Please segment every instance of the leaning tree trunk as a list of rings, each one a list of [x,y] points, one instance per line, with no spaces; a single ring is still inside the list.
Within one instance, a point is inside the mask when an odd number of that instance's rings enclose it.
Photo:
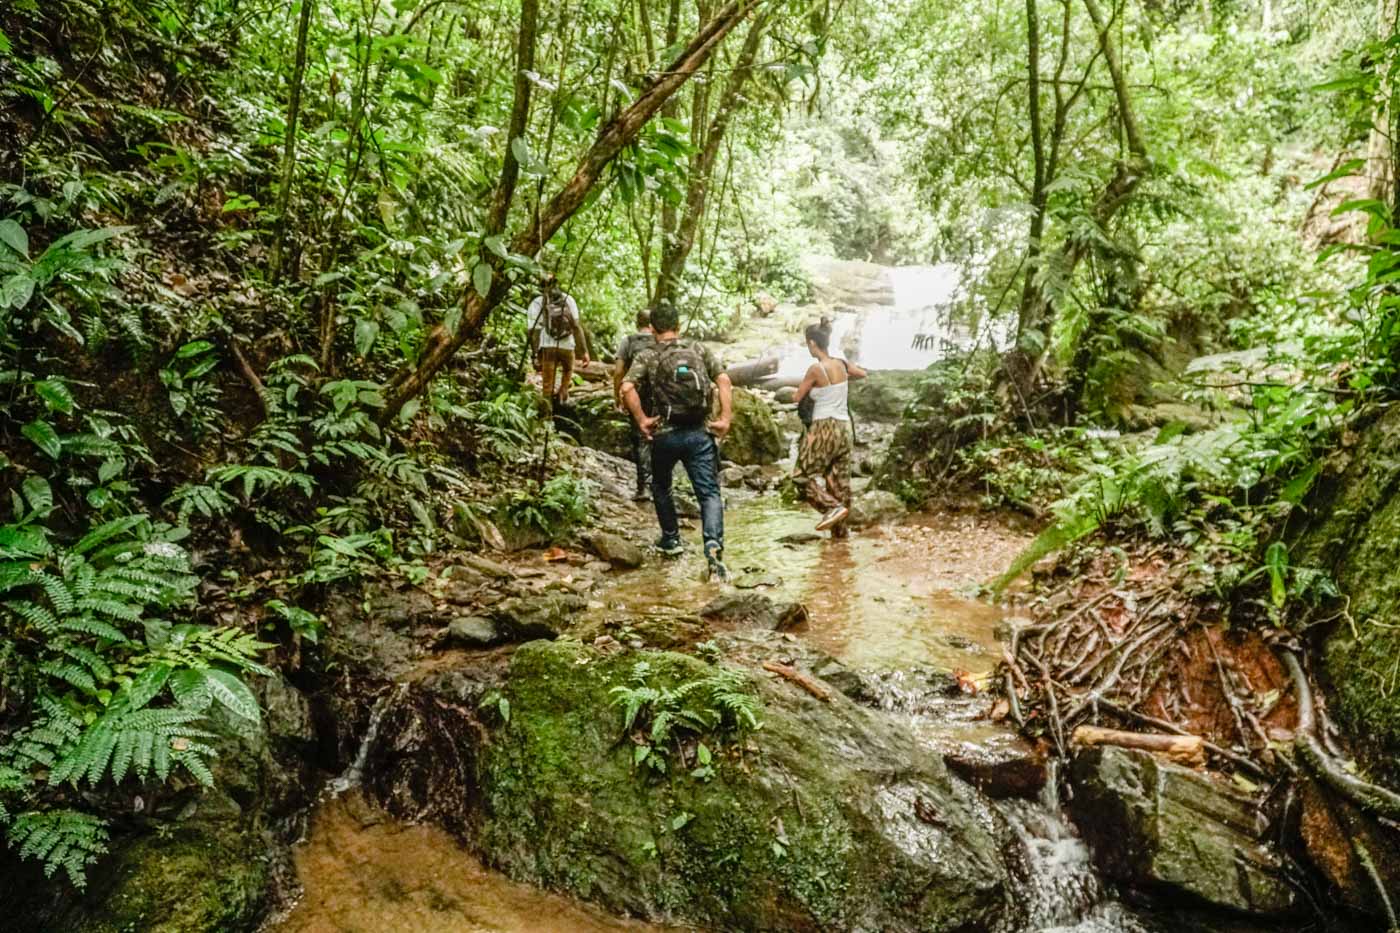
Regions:
[[[750,27],[743,46],[721,94],[720,102],[705,132],[702,146],[689,175],[684,210],[673,234],[665,239],[653,305],[663,299],[674,302],[682,274],[695,243],[697,233],[704,218],[718,155],[726,133],[736,113],[742,108],[743,89],[749,78],[767,25],[766,17],[756,18]]]
[[[582,205],[610,162],[635,140],[643,126],[685,82],[703,66],[723,39],[764,0],[732,0],[704,25],[677,58],[630,106],[616,116],[584,155],[573,177],[551,200],[536,223],[531,222],[510,241],[510,252],[533,257]],[[386,405],[380,414],[381,423],[393,419],[405,403],[422,392],[436,374],[465,343],[478,337],[490,313],[504,301],[512,285],[505,273],[505,260],[483,248],[481,257],[493,270],[491,284],[484,295],[474,288],[467,290],[461,322],[455,333],[440,323],[428,336],[416,365],[404,369],[386,388]],[[503,225],[514,183],[513,173],[509,180],[511,189],[507,191],[505,173],[492,208],[492,220],[499,216]]]
[[[1393,213],[1400,212],[1400,188],[1397,184],[1396,164],[1400,141],[1396,135],[1400,128],[1400,119],[1395,100],[1395,86],[1389,75],[1393,52],[1377,63],[1379,82],[1368,149],[1367,170],[1370,196],[1388,205]],[[1400,4],[1395,0],[1378,0],[1378,40],[1386,44],[1400,29]]]

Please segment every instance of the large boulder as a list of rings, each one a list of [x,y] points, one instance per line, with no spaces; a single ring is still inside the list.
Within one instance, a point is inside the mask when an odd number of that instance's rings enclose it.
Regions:
[[[857,496],[852,503],[850,520],[852,524],[858,527],[864,527],[878,524],[900,518],[905,512],[904,505],[894,493],[879,489],[871,489]]]
[[[1096,865],[1110,878],[1147,892],[1201,902],[1243,912],[1272,915],[1290,912],[1294,906],[1294,892],[1284,879],[1278,857],[1264,845],[1262,820],[1253,802],[1206,775],[1163,762],[1145,752],[1106,747],[1080,751],[1073,761],[1071,814],[1093,852]]]
[[[807,621],[808,615],[806,608],[800,603],[791,602],[779,603],[760,593],[750,592],[727,592],[717,597],[702,608],[700,614],[705,620],[718,627],[725,628],[750,628],[768,631],[779,631],[795,627]]]
[[[755,678],[750,686],[762,701],[762,729],[738,745],[708,737],[714,756],[712,774],[672,757],[672,773],[664,777],[636,767],[638,746],[625,734],[614,687],[634,683],[639,661],[671,688],[712,674],[712,667],[691,657],[660,652],[609,655],[573,643],[540,643],[524,645],[514,654],[504,692],[511,713],[481,748],[482,851],[508,874],[601,903],[613,911],[729,929],[859,929],[944,931],[986,928],[1002,909],[1006,880],[996,845],[972,792],[950,778],[940,759],[922,749],[906,729],[837,695],[825,704],[789,683]]]
[[[924,377],[923,371],[890,371],[874,371],[865,379],[852,381],[849,396],[851,413],[858,422],[898,423],[908,405],[917,398],[920,384]]]
[[[745,389],[734,389],[733,394],[733,416],[730,430],[721,446],[725,459],[744,466],[776,463],[787,451],[786,440],[768,404],[758,395]]]
[[[744,674],[743,690],[758,700],[761,728],[741,738],[727,732],[668,741],[658,748],[665,774],[644,763],[650,729],[625,731],[618,688],[646,685],[681,698],[681,710],[706,696],[689,685],[713,676],[717,668],[688,655],[559,641],[530,642],[515,651],[499,681],[468,671],[438,673],[397,694],[368,760],[366,788],[401,818],[430,820],[453,830],[496,867],[517,879],[576,895],[619,913],[722,930],[989,930],[1005,908],[1008,880],[992,830],[997,820],[968,787],[950,777],[941,760],[917,741],[904,721],[859,706],[837,693],[824,702],[788,681],[757,672]]]

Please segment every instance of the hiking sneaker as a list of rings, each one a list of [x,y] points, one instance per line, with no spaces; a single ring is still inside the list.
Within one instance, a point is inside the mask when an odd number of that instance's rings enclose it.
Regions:
[[[818,531],[824,531],[829,529],[836,525],[846,518],[849,514],[849,509],[844,506],[839,506],[826,513],[816,525],[815,528]]]
[[[668,538],[664,536],[655,541],[654,547],[664,556],[670,558],[678,557],[684,553],[684,548],[683,544],[679,538]]]
[[[710,580],[725,583],[730,582],[730,574],[722,559],[722,550],[715,548],[707,551],[706,555]]]

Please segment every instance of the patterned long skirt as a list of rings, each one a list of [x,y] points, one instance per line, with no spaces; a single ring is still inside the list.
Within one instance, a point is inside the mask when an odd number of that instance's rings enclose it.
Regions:
[[[850,482],[852,446],[851,427],[848,421],[833,419],[823,419],[813,422],[803,439],[798,455],[794,478],[807,501],[822,513],[842,505],[849,506],[851,502],[851,487]]]

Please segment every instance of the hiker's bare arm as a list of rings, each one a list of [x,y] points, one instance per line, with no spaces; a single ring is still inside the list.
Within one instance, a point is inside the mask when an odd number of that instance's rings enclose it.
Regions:
[[[654,428],[659,418],[646,415],[642,407],[639,395],[634,384],[629,381],[623,381],[621,387],[622,399],[642,433],[649,441],[652,437]]]
[[[800,403],[805,399],[815,385],[816,374],[821,364],[815,362],[808,369],[801,384],[794,398],[794,402]]]
[[[579,358],[581,365],[586,367],[590,363],[591,357],[586,332],[579,321],[577,317],[575,317],[572,324],[572,328],[575,341],[577,347],[581,348],[581,354]]]
[[[860,366],[848,361],[844,361],[847,372],[848,378],[852,380],[857,380],[866,378],[869,374]]]
[[[712,434],[719,438],[723,438],[730,429],[732,417],[732,383],[728,373],[721,372],[715,381],[719,393],[720,405],[720,413],[719,418],[709,423],[708,428]]]

